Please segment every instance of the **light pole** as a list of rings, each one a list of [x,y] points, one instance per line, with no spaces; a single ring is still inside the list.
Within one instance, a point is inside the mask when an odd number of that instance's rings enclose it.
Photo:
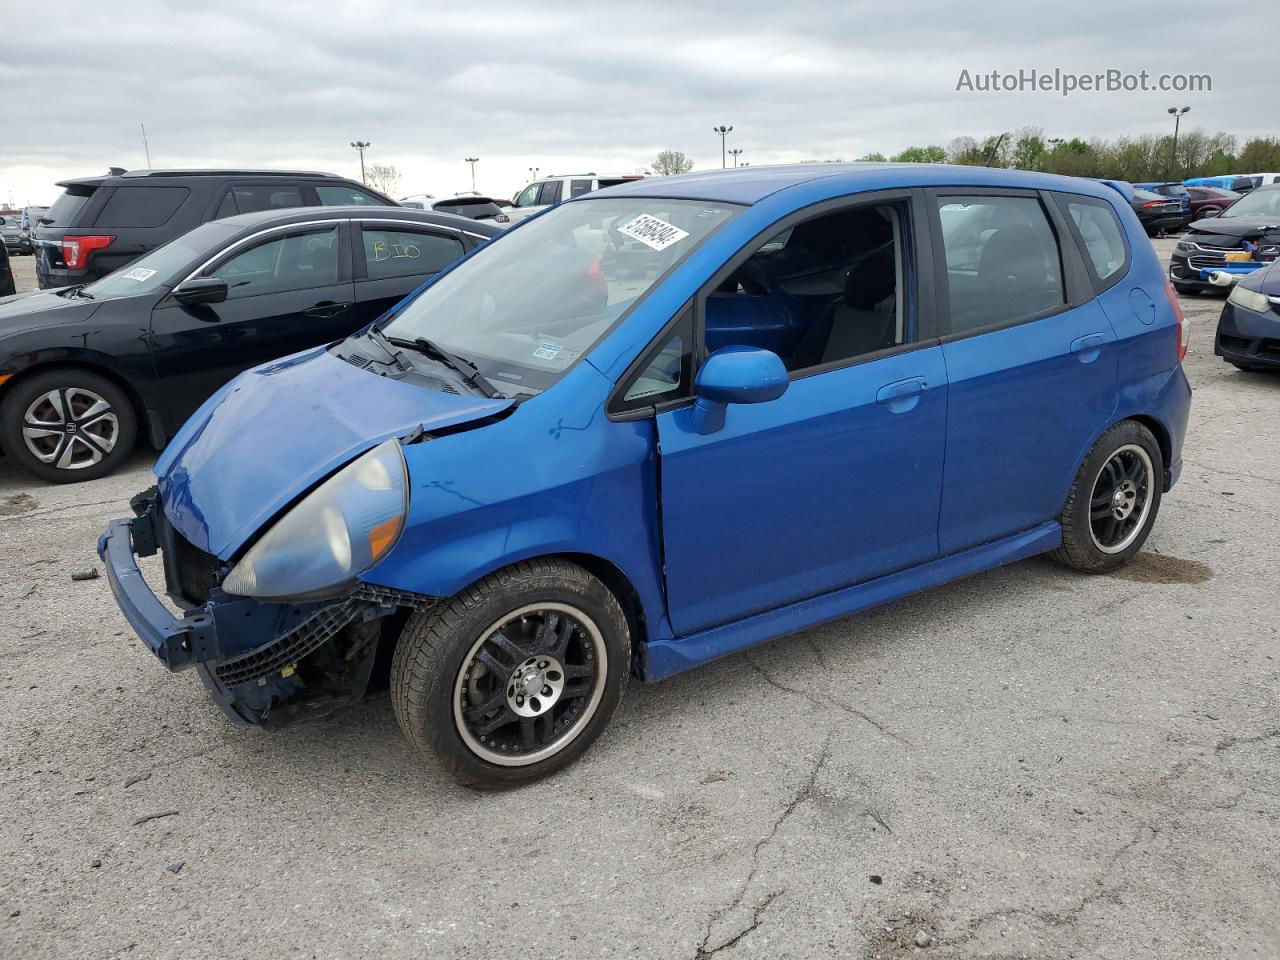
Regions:
[[[734,158],[734,166],[735,168],[739,166],[738,158],[744,151],[740,148],[735,148],[728,150],[728,154]]]
[[[721,136],[722,144],[722,169],[727,166],[726,160],[725,141],[728,132],[731,132],[734,128],[731,126],[720,125],[712,128],[714,132]]]
[[[533,166],[528,168],[531,175],[531,180],[537,181],[540,169],[538,166]]]
[[[468,157],[463,160],[470,165],[472,186],[472,194],[476,193],[475,169],[475,165],[479,160],[481,158],[473,157]]]
[[[370,142],[356,140],[350,143],[350,146],[358,150],[360,156],[361,174],[362,183],[365,183],[365,174],[364,153],[365,149],[372,145]]]
[[[1176,152],[1180,122],[1181,117],[1192,109],[1188,105],[1181,108],[1173,107],[1167,109],[1168,113],[1175,116],[1175,132],[1173,137],[1171,163],[1170,173],[1171,177],[1176,174],[1177,156]]]

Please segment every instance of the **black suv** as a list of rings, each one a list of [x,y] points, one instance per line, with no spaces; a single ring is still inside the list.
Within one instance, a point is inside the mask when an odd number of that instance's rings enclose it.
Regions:
[[[310,206],[364,205],[397,206],[393,200],[361,184],[330,174],[300,171],[208,170],[150,170],[128,171],[112,167],[107,175],[59,182],[65,191],[32,228],[39,288],[70,286],[95,281],[204,222],[250,212]]]

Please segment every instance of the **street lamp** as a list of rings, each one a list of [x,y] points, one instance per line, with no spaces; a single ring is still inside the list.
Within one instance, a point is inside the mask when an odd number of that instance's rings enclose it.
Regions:
[[[1171,168],[1171,177],[1176,173],[1177,156],[1176,152],[1177,148],[1178,135],[1181,117],[1191,110],[1190,106],[1185,106],[1181,108],[1173,107],[1167,109],[1168,113],[1175,116],[1175,131],[1172,145]]]
[[[470,165],[472,186],[472,194],[476,193],[475,169],[475,165],[479,160],[481,158],[473,157],[468,157],[463,160]]]
[[[739,165],[738,158],[744,151],[740,148],[735,148],[728,150],[728,154],[734,158],[734,165],[735,169]]]
[[[371,146],[371,142],[361,141],[353,141],[349,145],[358,150],[360,157],[362,183],[365,182],[365,174],[364,153],[365,149]]]
[[[722,142],[722,169],[727,166],[726,160],[725,141],[728,132],[731,132],[734,128],[731,126],[720,125],[720,126],[713,127],[713,131],[721,136]]]
[[[528,169],[531,174],[531,180],[537,181],[540,169],[538,166],[533,166],[528,168]]]

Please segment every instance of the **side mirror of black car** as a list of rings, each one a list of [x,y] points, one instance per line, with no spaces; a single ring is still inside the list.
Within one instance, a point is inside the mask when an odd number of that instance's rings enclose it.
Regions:
[[[218,303],[226,301],[228,293],[228,285],[225,279],[214,277],[188,279],[175,287],[172,292],[173,298],[181,304],[188,305]]]

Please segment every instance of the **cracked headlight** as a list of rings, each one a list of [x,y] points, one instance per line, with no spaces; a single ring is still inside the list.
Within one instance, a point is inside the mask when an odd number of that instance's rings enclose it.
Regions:
[[[1229,301],[1247,309],[1257,312],[1267,312],[1270,306],[1268,297],[1261,293],[1246,289],[1237,284],[1232,290],[1228,298]]]
[[[408,502],[407,468],[399,442],[393,437],[339,470],[276,522],[241,559],[225,578],[221,589],[230,594],[266,599],[294,599],[332,591],[374,565],[392,549],[404,526]]]

